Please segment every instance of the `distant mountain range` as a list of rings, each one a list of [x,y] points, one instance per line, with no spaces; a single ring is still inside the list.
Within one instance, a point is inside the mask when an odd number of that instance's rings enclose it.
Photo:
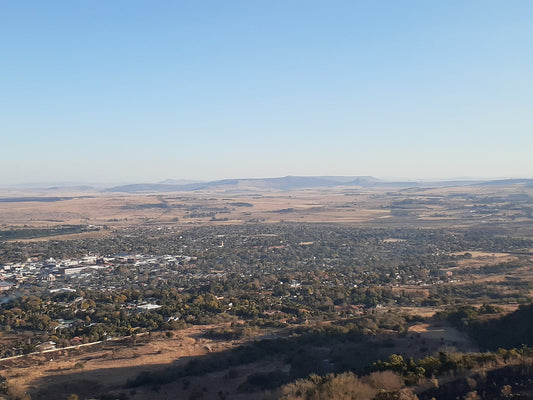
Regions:
[[[184,192],[208,190],[277,190],[288,191],[298,189],[344,186],[365,187],[394,187],[398,188],[419,187],[434,187],[480,185],[503,185],[524,184],[529,187],[533,187],[533,179],[517,179],[495,180],[490,181],[474,180],[463,181],[459,180],[451,181],[413,181],[401,182],[385,181],[369,176],[288,176],[276,178],[234,179],[228,179],[205,182],[199,182],[167,180],[160,183],[142,183],[117,186],[102,190],[106,192],[139,193],[150,192]]]
[[[371,176],[285,176],[287,177],[265,178],[230,179],[210,181],[179,180],[169,179],[154,183],[136,183],[107,187],[103,184],[93,185],[76,184],[52,185],[48,186],[35,184],[8,186],[3,188],[20,194],[38,192],[42,194],[49,193],[56,195],[67,193],[81,193],[88,194],[92,192],[141,193],[188,192],[217,190],[215,191],[242,192],[265,191],[271,190],[288,191],[302,189],[342,187],[367,188],[388,188],[395,189],[482,186],[492,187],[516,185],[533,188],[533,179],[461,180],[433,181],[391,181],[378,179]]]
[[[477,184],[477,185],[494,186],[504,186],[516,184],[524,184],[528,187],[533,187],[533,179],[501,179],[499,180],[495,180],[485,181],[478,183]]]
[[[356,177],[328,176],[320,177],[286,176],[288,177],[272,178],[240,179],[228,179],[206,182],[201,182],[181,184],[163,183],[157,183],[153,184],[147,183],[123,185],[105,189],[106,192],[124,192],[129,193],[150,192],[192,191],[218,189],[237,190],[254,189],[290,190],[308,188],[341,186],[341,185],[370,187],[381,181],[372,177]]]
[[[199,183],[203,182],[205,181],[197,180],[177,179],[167,179],[165,180],[157,183],[162,184],[181,185]]]

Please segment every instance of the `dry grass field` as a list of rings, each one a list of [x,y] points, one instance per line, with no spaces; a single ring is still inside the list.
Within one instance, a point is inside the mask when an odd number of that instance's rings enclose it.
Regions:
[[[289,372],[290,365],[282,358],[247,364],[233,368],[230,375],[228,368],[198,377],[186,377],[161,386],[143,386],[132,389],[124,385],[143,371],[156,372],[169,366],[182,365],[194,358],[230,349],[254,338],[232,341],[215,341],[202,337],[202,333],[216,325],[204,325],[173,332],[174,336],[170,339],[162,333],[153,335],[150,340],[139,339],[134,346],[130,341],[110,342],[81,349],[65,350],[37,355],[31,355],[4,362],[0,367],[15,393],[19,395],[30,393],[32,400],[53,400],[66,399],[69,393],[76,393],[82,398],[100,393],[126,393],[131,400],[151,400],[157,391],[157,398],[163,400],[181,398],[188,398],[198,392],[202,392],[202,399],[212,400],[220,399],[220,392],[233,399],[250,399],[250,393],[240,392],[239,387],[251,372],[260,373],[275,370]],[[443,347],[465,351],[478,350],[466,336],[450,326],[437,326],[425,323],[411,326],[406,337],[394,335],[380,335],[360,344],[360,351],[367,351],[368,345],[373,348],[383,346],[384,359],[388,353],[406,354],[416,358],[431,354]],[[265,331],[256,333],[258,338],[264,335]],[[263,393],[264,398],[270,398],[268,393]]]
[[[4,376],[9,379],[11,386],[15,392],[21,395],[27,392],[31,394],[32,399],[59,399],[66,398],[65,393],[76,393],[82,395],[92,395],[96,392],[107,392],[123,388],[128,379],[134,378],[142,371],[153,371],[167,366],[185,363],[193,357],[203,356],[209,353],[226,350],[241,343],[240,341],[214,341],[201,337],[202,333],[212,328],[212,325],[193,327],[173,332],[174,336],[170,339],[162,333],[156,334],[149,340],[139,337],[137,344],[133,345],[126,339],[120,342],[113,342],[70,350],[64,350],[36,355],[31,355],[13,360],[3,361],[0,367]]]
[[[126,194],[95,192],[77,192],[54,193],[55,198],[50,201],[50,196],[42,193],[16,193],[0,190],[0,200],[13,198],[13,202],[0,201],[0,228],[29,226],[34,227],[45,227],[61,225],[89,225],[113,227],[122,227],[136,225],[172,225],[184,227],[209,224],[214,225],[252,223],[301,222],[393,227],[400,226],[439,228],[490,227],[497,224],[500,229],[533,235],[530,220],[517,210],[506,196],[520,195],[533,195],[532,188],[514,187],[493,189],[485,187],[472,186],[468,187],[394,189],[372,188],[330,188],[299,190],[290,192],[269,190],[205,191],[156,194]]]
[[[290,195],[283,193],[274,194],[225,197],[213,197],[212,193],[189,195],[102,195],[96,194],[92,197],[78,197],[49,202],[41,201],[21,201],[0,203],[0,226],[35,226],[39,227],[64,224],[85,224],[115,226],[129,226],[139,224],[175,224],[182,225],[242,223],[249,222],[278,222],[282,221],[305,222],[357,223],[370,221],[390,214],[387,210],[377,208],[375,203],[369,202],[366,195],[360,195],[359,201],[363,200],[365,204],[356,204],[342,193],[321,193],[295,192]]]

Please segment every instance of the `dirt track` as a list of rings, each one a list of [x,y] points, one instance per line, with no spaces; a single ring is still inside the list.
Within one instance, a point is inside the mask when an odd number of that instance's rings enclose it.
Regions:
[[[95,385],[103,391],[118,389],[130,378],[137,376],[142,371],[153,370],[174,363],[186,362],[191,357],[228,349],[238,342],[217,342],[200,337],[205,330],[213,328],[213,325],[197,326],[173,332],[174,336],[170,339],[162,333],[153,335],[151,339],[139,337],[136,345],[130,339],[125,342],[106,342],[94,346],[28,356],[2,362],[2,374],[8,379],[11,388],[18,394],[29,392],[33,399],[54,399],[55,395],[67,393],[94,393]]]

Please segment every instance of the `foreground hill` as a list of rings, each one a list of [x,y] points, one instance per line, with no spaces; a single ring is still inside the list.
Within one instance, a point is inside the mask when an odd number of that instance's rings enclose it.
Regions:
[[[533,346],[533,304],[522,306],[515,312],[507,315],[499,319],[490,320],[486,322],[475,324],[472,328],[472,337],[484,348],[495,350],[501,347],[508,348],[526,346]]]

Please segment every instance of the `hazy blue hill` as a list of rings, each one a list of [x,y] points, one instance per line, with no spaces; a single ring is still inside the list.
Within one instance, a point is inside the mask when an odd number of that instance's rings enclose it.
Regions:
[[[325,187],[331,187],[343,185],[364,186],[372,186],[380,182],[378,179],[368,176],[359,177],[331,176],[322,177],[300,176],[288,176],[276,178],[238,179],[227,179],[208,182],[201,182],[185,184],[155,183],[145,183],[125,185],[112,187],[104,190],[106,192],[125,192],[129,193],[144,192],[156,192],[187,191],[232,188],[268,189],[285,190],[290,190],[306,188]],[[171,182],[171,180],[167,180],[166,182]]]
[[[109,188],[103,190],[103,192],[119,192],[130,193],[153,192],[161,192],[184,191],[189,191],[201,189],[205,184],[198,184],[176,185],[171,184],[149,183],[140,183],[138,184],[132,184],[117,186]]]
[[[528,186],[528,187],[532,187],[533,185],[533,179],[503,179],[499,180],[494,180],[483,182],[477,183],[477,185],[486,186],[503,186],[520,184],[524,184]]]
[[[236,190],[281,190],[285,191],[309,188],[346,186],[396,188],[428,188],[445,187],[468,186],[472,185],[479,186],[505,186],[519,184],[524,184],[528,186],[533,186],[533,179],[512,179],[485,181],[475,180],[424,181],[383,181],[370,176],[285,176],[287,177],[236,179],[226,179],[207,182],[199,182],[168,179],[159,183],[141,183],[117,186],[105,189],[104,192],[127,192],[125,193],[189,191],[219,189]]]
[[[178,179],[165,179],[157,184],[176,185],[180,185],[195,184],[205,182],[203,181],[198,180]]]
[[[50,187],[45,190],[49,191],[92,191],[96,188],[94,186],[86,185],[74,185],[72,186],[56,186]]]

